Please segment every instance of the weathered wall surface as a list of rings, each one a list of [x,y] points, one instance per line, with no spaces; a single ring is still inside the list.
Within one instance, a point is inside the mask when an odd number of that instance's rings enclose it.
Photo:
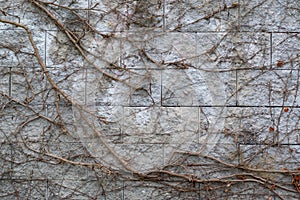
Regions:
[[[0,186],[0,199],[9,199],[299,199],[300,187],[300,135],[299,130],[300,106],[299,92],[300,1],[294,0],[116,0],[42,0],[0,1],[0,150]]]

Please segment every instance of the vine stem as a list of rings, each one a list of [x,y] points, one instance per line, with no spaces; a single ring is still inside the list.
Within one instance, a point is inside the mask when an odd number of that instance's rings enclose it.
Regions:
[[[47,68],[45,64],[42,59],[38,49],[35,43],[33,38],[32,33],[28,27],[20,23],[15,22],[3,19],[0,19],[0,22],[9,24],[14,25],[23,29],[26,31],[31,45],[34,51],[35,56],[42,70],[50,84],[51,84],[52,88],[65,98],[68,101],[79,110],[82,117],[85,122],[91,127],[95,134],[96,133],[99,138],[101,142],[117,160],[121,163],[124,168],[134,174],[140,174],[139,172],[134,169],[124,160],[117,154],[114,150],[105,140],[102,136],[102,133],[93,126],[90,121],[86,119],[82,112],[82,106],[76,102],[68,95],[58,87],[58,86],[51,77]],[[36,2],[34,1],[30,0],[32,1],[30,2]]]

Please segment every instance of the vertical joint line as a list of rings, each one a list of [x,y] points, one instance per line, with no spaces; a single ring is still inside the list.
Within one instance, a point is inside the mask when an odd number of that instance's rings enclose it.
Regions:
[[[163,75],[163,70],[164,69],[160,70],[160,106],[163,106],[163,90],[162,92],[163,88],[163,83],[162,82],[163,78],[162,73]]]
[[[84,87],[85,85],[84,92],[84,102],[86,106],[87,104],[87,97],[88,93],[87,90],[88,86],[87,88],[88,81],[88,77],[87,79],[88,73],[87,75],[88,71],[89,70],[85,69],[85,75],[84,73],[85,78],[84,76],[85,82]]]
[[[197,143],[200,144],[200,132],[201,124],[200,126],[201,122],[200,109],[202,108],[198,107],[198,114],[197,112],[198,116],[198,124],[197,122],[198,126],[197,124],[198,128],[197,126],[198,130],[197,132],[198,136],[197,134],[197,141],[198,139]]]
[[[9,87],[8,85],[9,93],[9,97],[13,96],[12,95],[12,67],[9,67]],[[12,172],[13,174],[13,163],[14,162],[10,162],[10,171],[9,175],[11,180],[13,176]],[[13,148],[11,143],[10,145],[10,157],[11,161],[13,161]]]
[[[91,4],[90,0],[88,0],[88,7],[86,15],[87,15],[87,19],[89,19],[87,21],[90,25],[90,12]]]
[[[49,182],[48,184],[48,178],[46,181],[46,200],[48,200],[49,193],[48,188],[49,190],[49,184],[48,186]]]
[[[123,184],[122,189],[122,200],[125,200],[125,183],[126,182],[122,181],[122,186]]]
[[[47,29],[44,34],[44,63],[46,66],[47,67],[46,55],[47,53]]]
[[[9,92],[9,97],[13,96],[12,95],[12,67],[9,67],[9,88],[8,86]]]
[[[235,80],[235,86],[236,84],[235,88],[236,86],[235,91],[235,103],[237,107],[238,105],[238,71],[236,68],[235,73],[235,77],[236,75]]]
[[[238,9],[238,20],[237,18],[238,22],[238,32],[240,32],[240,26],[241,16],[240,12],[241,14],[240,10],[241,6],[241,0],[238,0],[238,6],[239,4]]]
[[[240,143],[238,143],[238,156],[237,154],[238,158],[238,163],[240,166],[241,163],[241,159],[240,161],[241,157],[240,159],[241,150],[240,147]]]
[[[270,67],[272,67],[273,63],[273,58],[272,60],[273,54],[273,34],[274,33],[270,32]]]
[[[45,109],[45,116],[49,117],[48,114],[49,116],[48,112],[49,114],[49,106],[50,105],[46,104]],[[47,127],[50,123],[50,121],[49,123],[46,119],[46,125]]]
[[[165,165],[165,149],[166,147],[164,142],[163,145],[163,153],[162,151],[163,157],[163,165]]]
[[[163,0],[163,32],[167,31],[166,30],[166,24],[165,19],[166,21],[165,17],[165,13],[166,15],[165,10],[166,4],[166,0]]]
[[[121,122],[121,126],[120,135],[121,133],[120,139],[121,143],[124,143],[124,136],[125,138],[124,130],[124,126],[125,122],[124,124],[125,115],[125,111],[124,106],[120,106],[122,107],[122,115]]]

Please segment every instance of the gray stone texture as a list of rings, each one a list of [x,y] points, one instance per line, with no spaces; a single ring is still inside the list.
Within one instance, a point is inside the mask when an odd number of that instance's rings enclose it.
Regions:
[[[30,1],[20,0],[10,1],[0,0],[0,184],[0,199],[9,199],[163,199],[299,199],[299,193],[292,184],[292,174],[299,175],[300,149],[299,49],[300,17],[300,1],[294,0],[116,0],[80,0],[66,1],[58,0]],[[30,30],[46,72],[42,69],[26,32],[22,27],[6,23],[6,20],[24,25]],[[33,3],[47,7],[64,26],[60,27],[44,12]],[[134,171],[155,176],[155,180],[139,178]],[[47,78],[46,73],[61,90],[56,90]],[[188,177],[188,180],[170,175],[175,173]]]

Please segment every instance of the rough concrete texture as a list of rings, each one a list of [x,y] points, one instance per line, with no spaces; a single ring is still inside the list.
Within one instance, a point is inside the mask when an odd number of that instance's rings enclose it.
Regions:
[[[300,199],[300,186],[297,181],[300,177],[300,135],[299,130],[300,107],[299,92],[300,1],[294,0],[70,0],[16,0],[12,1],[0,0],[0,169],[0,199],[7,199],[187,199]]]

